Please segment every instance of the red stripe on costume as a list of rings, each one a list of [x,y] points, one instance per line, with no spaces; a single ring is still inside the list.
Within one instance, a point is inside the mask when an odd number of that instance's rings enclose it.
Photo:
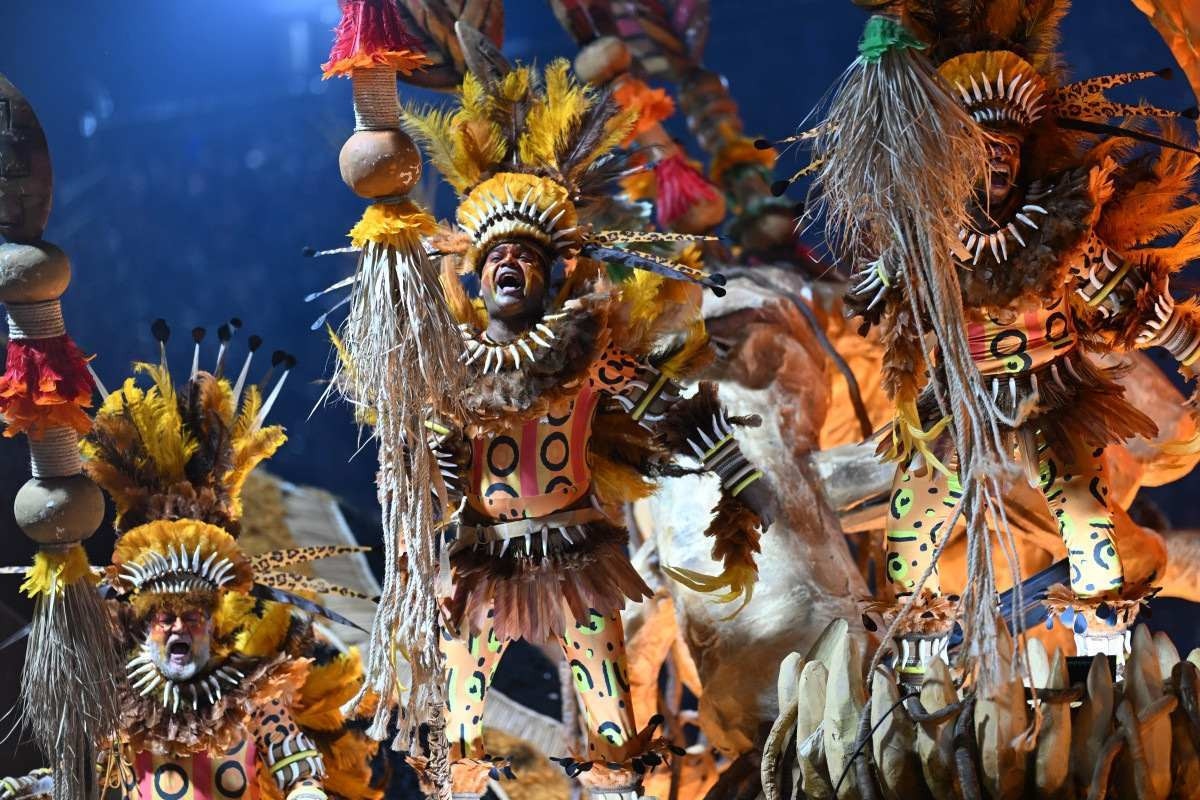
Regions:
[[[192,800],[212,800],[216,793],[214,792],[212,763],[208,753],[199,753],[192,756],[191,794]]]
[[[140,800],[151,800],[155,798],[154,787],[154,765],[150,752],[142,751],[137,754],[135,761],[135,767],[138,777],[138,787]]]
[[[987,346],[987,334],[985,325],[978,323],[968,323],[967,328],[969,349],[973,361],[978,362],[982,361],[988,357]]]
[[[1025,326],[1028,344],[1027,349],[1032,350],[1045,344],[1047,340],[1043,316],[1036,310],[1025,311]]]
[[[529,497],[541,494],[538,478],[539,449],[538,445],[539,433],[539,422],[531,421],[523,424],[519,457],[519,468],[520,494],[524,497]]]
[[[573,413],[570,443],[570,452],[572,476],[576,485],[582,487],[588,479],[588,470],[586,458],[588,433],[595,404],[595,391],[589,386],[585,386],[576,399]]]

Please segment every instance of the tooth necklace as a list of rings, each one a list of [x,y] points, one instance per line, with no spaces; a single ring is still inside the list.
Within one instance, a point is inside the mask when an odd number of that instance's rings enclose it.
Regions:
[[[198,676],[185,682],[178,682],[161,673],[151,657],[148,645],[143,644],[138,654],[127,662],[126,673],[130,689],[142,697],[161,691],[162,706],[170,709],[172,714],[177,713],[181,702],[191,705],[192,710],[197,710],[202,698],[211,706],[223,697],[221,681],[231,686],[236,686],[240,679],[245,679],[246,675],[227,663],[209,672],[202,677]]]
[[[999,263],[1007,262],[1010,258],[1009,243],[1010,237],[1016,246],[1023,247],[1027,245],[1016,222],[1032,230],[1039,230],[1039,226],[1034,220],[1033,215],[1047,216],[1047,209],[1035,204],[1026,204],[1014,215],[1015,219],[992,233],[982,233],[963,228],[959,229],[958,236],[963,245],[972,255],[971,265],[978,264],[985,248],[989,249],[994,259]]]
[[[462,323],[458,326],[464,342],[464,352],[460,358],[469,366],[483,358],[482,374],[499,373],[508,368],[517,369],[524,363],[535,363],[543,352],[550,350],[557,335],[554,329],[555,325],[569,315],[566,311],[547,315],[531,329],[513,341],[502,343],[493,342],[473,329],[469,323]]]

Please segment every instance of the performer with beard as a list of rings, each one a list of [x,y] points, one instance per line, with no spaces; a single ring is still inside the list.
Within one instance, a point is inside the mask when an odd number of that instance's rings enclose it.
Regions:
[[[258,797],[294,800],[325,800],[328,796],[377,800],[383,793],[371,786],[371,763],[378,745],[348,728],[338,707],[355,694],[363,676],[357,652],[340,653],[314,635],[310,614],[297,612],[291,602],[310,612],[324,609],[291,591],[355,593],[288,570],[291,565],[359,550],[352,547],[299,548],[250,557],[238,545],[244,481],[254,467],[286,441],[282,428],[263,424],[286,372],[265,404],[257,386],[246,384],[250,356],[234,384],[221,375],[230,329],[222,325],[221,355],[214,375],[194,368],[191,378],[176,391],[165,363],[135,366],[154,381],[143,390],[132,377],[106,398],[83,445],[86,471],[115,501],[118,539],[99,588],[108,599],[126,674],[113,677],[122,715],[116,739],[98,743],[97,784],[126,798],[145,800]],[[53,789],[42,773],[0,783],[0,796],[36,796]],[[170,329],[160,319],[153,328],[164,349]],[[291,357],[279,351],[273,360],[290,369]]]
[[[483,706],[493,673],[511,640],[560,641],[588,720],[588,752],[557,759],[593,793],[631,797],[645,768],[660,763],[664,744],[651,740],[655,726],[636,732],[628,688],[620,610],[650,593],[630,561],[621,504],[651,493],[655,476],[686,471],[713,472],[724,490],[709,532],[715,537],[714,555],[726,568],[719,577],[678,570],[671,573],[698,591],[725,590],[722,600],[748,599],[757,573],[753,562],[760,530],[770,524],[771,495],[761,473],[741,455],[733,427],[753,421],[729,417],[717,400],[715,386],[702,382],[694,396],[681,400],[681,379],[704,365],[709,348],[699,312],[700,283],[720,289],[719,278],[645,252],[616,248],[618,242],[654,247],[686,237],[592,230],[586,215],[624,165],[613,151],[634,121],[606,96],[578,84],[559,61],[539,76],[523,66],[490,76],[467,75],[453,111],[407,111],[405,128],[425,144],[434,164],[460,195],[457,230],[441,232],[428,243],[443,260],[443,289],[460,328],[470,388],[462,399],[463,419],[429,421],[442,480],[435,490],[445,511],[442,597],[447,688],[446,724],[455,797],[482,796],[488,776],[505,770],[504,760],[483,757]],[[480,295],[472,302],[456,271],[477,277]],[[672,463],[676,455],[693,460],[686,466]]]

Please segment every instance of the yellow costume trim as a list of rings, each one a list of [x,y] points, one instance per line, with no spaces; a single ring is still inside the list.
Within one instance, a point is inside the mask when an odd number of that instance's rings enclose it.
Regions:
[[[419,242],[420,237],[433,234],[438,229],[434,218],[410,200],[399,203],[376,203],[368,206],[362,217],[349,233],[352,245],[360,248],[369,243],[398,249],[402,249]]]
[[[703,460],[707,460],[719,450],[728,442],[734,438],[732,434],[728,434],[717,441],[709,450],[704,453]]]
[[[655,382],[649,389],[641,400],[631,413],[632,418],[636,421],[640,420],[652,402],[656,399],[669,378],[666,374],[661,374]]]
[[[317,757],[321,755],[316,748],[299,751],[277,762],[271,766],[271,772],[276,773],[288,767],[297,762],[308,758]]]
[[[731,496],[736,497],[746,488],[751,484],[763,477],[762,471],[757,470],[736,485],[730,492]]]
[[[99,576],[93,572],[88,562],[87,555],[82,546],[75,544],[64,550],[41,550],[35,555],[33,565],[26,570],[24,582],[20,585],[20,591],[30,598],[36,598],[41,596],[56,597],[61,596],[67,585],[83,580],[94,586],[99,583]]]
[[[914,453],[919,453],[929,465],[948,476],[953,474],[932,452],[931,446],[949,425],[952,419],[947,416],[939,420],[927,432],[922,428],[915,400],[906,400],[898,403],[891,431],[891,442],[887,457],[890,461],[906,462]]]
[[[1098,292],[1087,301],[1087,306],[1093,308],[1098,306],[1122,281],[1133,266],[1132,260],[1125,260],[1121,267],[1108,279]]]

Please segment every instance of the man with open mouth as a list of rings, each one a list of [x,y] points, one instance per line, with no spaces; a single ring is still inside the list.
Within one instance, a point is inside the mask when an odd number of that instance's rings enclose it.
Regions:
[[[438,588],[446,620],[441,642],[446,661],[445,715],[454,797],[482,796],[489,778],[507,772],[506,760],[484,755],[482,712],[493,673],[510,642],[521,637],[536,644],[558,641],[570,666],[587,721],[586,751],[558,755],[564,770],[597,796],[632,798],[645,770],[663,762],[667,744],[654,736],[656,724],[637,731],[627,674],[620,609],[651,594],[630,560],[622,504],[652,492],[655,477],[681,471],[711,473],[723,490],[710,531],[725,572],[716,577],[680,570],[668,572],[697,591],[723,591],[722,600],[747,602],[757,574],[754,558],[759,535],[771,522],[772,492],[738,446],[734,428],[753,421],[729,416],[709,383],[685,399],[680,381],[706,363],[707,339],[699,313],[701,283],[720,291],[719,279],[656,255],[613,246],[629,240],[661,249],[666,238],[642,231],[593,233],[590,200],[601,197],[619,159],[610,151],[632,120],[610,100],[576,84],[563,62],[539,76],[526,67],[513,67],[506,85],[530,87],[514,102],[525,129],[500,119],[514,101],[490,100],[455,113],[465,127],[499,137],[476,149],[409,111],[412,131],[433,139],[431,154],[455,153],[455,160],[435,163],[460,194],[456,229],[436,238],[447,302],[458,321],[470,387],[461,399],[462,417],[428,422],[441,476],[433,490],[447,522],[443,579]],[[499,81],[468,75],[462,97],[501,91]],[[576,120],[551,114],[551,89],[579,107]],[[478,278],[478,300],[469,298],[454,269]],[[553,152],[533,152],[534,142],[548,143]]]
[[[344,718],[335,709],[342,693],[355,690],[359,667],[356,654],[333,651],[314,629],[308,613],[325,610],[280,588],[326,591],[287,570],[289,566],[341,552],[340,548],[296,548],[251,559],[237,543],[242,508],[241,489],[247,474],[286,440],[281,427],[263,424],[270,402],[264,406],[257,386],[231,383],[222,373],[223,357],[212,373],[197,369],[186,383],[174,388],[166,363],[139,366],[155,378],[148,388],[131,378],[106,398],[83,445],[86,472],[114,498],[117,538],[104,590],[124,673],[112,677],[121,716],[113,740],[94,742],[98,781],[127,800],[274,798],[278,800],[326,800],[325,785],[339,786],[345,800],[379,800],[383,793],[372,782],[371,760],[378,745],[359,732],[346,730]],[[0,795],[51,790],[62,790],[39,772],[23,779],[0,781]],[[187,398],[210,411],[201,415],[181,412]],[[164,345],[170,330],[160,319],[152,329]],[[230,331],[220,332],[222,357]]]
[[[991,583],[991,555],[971,567],[964,597],[942,596],[936,557],[958,520],[968,519],[968,548],[992,535],[1008,536],[999,505],[1005,482],[995,468],[1015,456],[1029,484],[1041,489],[1070,561],[1069,586],[1054,587],[1047,602],[1073,623],[1079,655],[1122,654],[1125,632],[1165,561],[1165,546],[1112,507],[1103,451],[1110,443],[1156,435],[1155,423],[1128,402],[1110,370],[1091,356],[1161,345],[1179,360],[1189,378],[1200,351],[1200,315],[1194,301],[1175,303],[1168,287],[1170,276],[1196,255],[1174,218],[1196,219],[1189,193],[1196,169],[1195,146],[1168,124],[1160,137],[1128,120],[1195,114],[1111,101],[1105,90],[1162,73],[1138,71],[1068,83],[1055,41],[1065,3],[996,3],[978,3],[952,12],[926,0],[911,0],[900,17],[879,14],[868,22],[857,70],[822,127],[815,154],[825,165],[855,164],[855,170],[822,169],[818,191],[838,218],[830,230],[872,231],[869,243],[847,237],[844,255],[861,265],[847,299],[849,309],[884,332],[884,383],[897,406],[885,452],[898,463],[886,529],[886,569],[897,599],[884,616],[915,608],[897,623],[904,672],[918,681],[928,659],[941,653],[955,622],[995,602],[976,590]],[[937,73],[935,89],[906,105],[884,101],[896,119],[868,119],[850,99],[874,69],[911,77],[922,69]],[[942,235],[931,222],[910,223],[920,213],[960,214]],[[876,173],[862,164],[890,164],[895,168],[863,192]],[[969,638],[987,626],[964,622]],[[904,131],[895,141],[884,141],[889,131]],[[1155,149],[1134,152],[1135,141]]]

